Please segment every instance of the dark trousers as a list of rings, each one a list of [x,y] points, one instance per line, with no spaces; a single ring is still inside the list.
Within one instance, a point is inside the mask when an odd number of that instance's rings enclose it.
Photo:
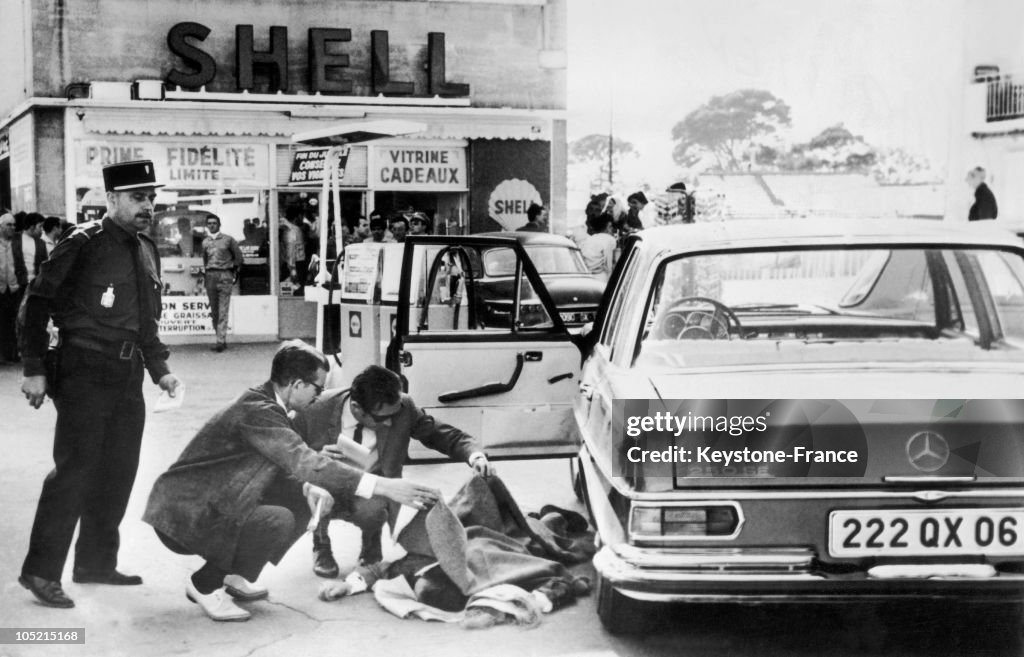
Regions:
[[[287,489],[296,487],[294,482],[279,481],[262,499],[263,503],[255,508],[241,525],[236,551],[231,560],[231,569],[226,571],[208,560],[201,570],[205,578],[214,578],[218,587],[227,574],[237,574],[250,581],[255,581],[267,563],[277,563],[304,533],[311,514],[303,496]],[[157,535],[167,547],[178,554],[189,555],[197,553],[157,530]],[[200,555],[210,559],[214,555]]]
[[[0,360],[15,361],[18,357],[16,323],[18,310],[24,287],[15,292],[8,290],[0,293]]]
[[[30,538],[29,550],[21,573],[60,581],[76,525],[81,523],[75,551],[75,567],[105,571],[116,568],[119,543],[119,529],[135,479],[145,418],[145,406],[141,390],[143,370],[141,359],[119,360],[97,352],[67,346],[61,349],[55,404],[57,416],[53,453],[55,467],[45,478]]]
[[[331,518],[340,519],[356,525],[362,532],[362,543],[359,560],[370,565],[382,560],[381,539],[383,525],[388,519],[388,506],[386,501],[380,498],[355,498],[349,508],[338,508],[343,505],[336,504],[331,517],[322,519],[313,534],[313,546],[314,552],[321,550],[331,550],[331,544],[328,532],[329,522]]]

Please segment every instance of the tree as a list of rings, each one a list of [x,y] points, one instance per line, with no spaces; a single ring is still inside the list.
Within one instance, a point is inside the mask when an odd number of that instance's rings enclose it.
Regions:
[[[570,143],[568,150],[569,159],[571,163],[577,164],[597,161],[601,163],[606,163],[608,159],[608,146],[609,140],[607,135],[591,134]],[[613,138],[613,162],[626,156],[637,155],[634,145],[630,142],[621,139]]]
[[[712,97],[709,101],[689,114],[672,128],[672,138],[675,143],[673,157],[676,163],[687,168],[695,168],[702,164],[717,171],[732,172],[745,170],[743,163],[753,163],[763,144],[763,139],[772,135],[781,127],[790,125],[790,107],[768,91],[744,88],[722,96]]]
[[[568,157],[571,176],[580,176],[589,181],[591,188],[607,190],[611,185],[609,177],[614,178],[615,187],[622,183],[623,165],[630,161],[635,161],[640,156],[632,143],[621,139],[613,139],[612,161],[609,163],[608,153],[609,139],[607,135],[591,134],[570,143],[568,147]],[[609,172],[609,164],[612,168],[611,176]]]
[[[871,171],[877,182],[881,184],[920,184],[941,182],[942,176],[935,172],[928,161],[898,148],[880,150],[876,162]]]
[[[866,173],[877,163],[877,150],[865,141],[863,137],[852,133],[841,123],[828,127],[804,144],[794,145],[785,153],[776,158],[775,162],[780,170],[793,171],[840,173]]]

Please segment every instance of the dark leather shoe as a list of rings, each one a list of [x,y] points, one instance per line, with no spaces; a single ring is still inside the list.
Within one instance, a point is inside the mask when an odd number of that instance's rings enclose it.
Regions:
[[[48,580],[38,577],[30,575],[21,575],[18,580],[23,587],[31,591],[40,603],[46,606],[61,608],[71,608],[75,606],[74,602],[65,594],[59,581]]]
[[[126,575],[116,570],[104,571],[99,571],[76,568],[73,571],[72,581],[76,583],[89,583],[126,586],[129,585],[140,585],[144,582],[141,577],[136,575]]]
[[[339,573],[339,567],[330,550],[326,549],[314,550],[314,562],[313,571],[318,577],[334,579],[338,577]]]

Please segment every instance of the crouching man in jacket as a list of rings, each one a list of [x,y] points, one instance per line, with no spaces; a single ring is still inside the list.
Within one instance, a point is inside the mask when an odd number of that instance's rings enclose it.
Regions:
[[[373,477],[310,449],[296,432],[288,415],[308,407],[322,392],[329,363],[320,352],[298,340],[285,343],[274,356],[269,382],[247,391],[212,417],[198,432],[172,467],[158,478],[151,493],[144,517],[167,547],[178,554],[197,554],[206,560],[205,565],[186,579],[186,595],[215,621],[245,621],[251,615],[232,600],[250,601],[267,597],[267,589],[254,584],[266,563],[277,563],[305,531],[313,512],[329,517],[336,495],[343,504],[350,505],[352,497],[376,498],[420,508],[429,506],[440,498],[437,490],[397,478]]]
[[[425,413],[403,390],[398,374],[379,366],[371,365],[354,377],[350,389],[330,391],[295,417],[296,428],[310,446],[325,456],[367,472],[370,477],[401,478],[411,439],[416,439],[426,446],[455,460],[467,463],[481,476],[491,476],[493,470],[478,439]],[[394,523],[399,506],[383,498],[365,499],[348,496],[346,502],[335,505],[333,512],[321,520],[313,535],[314,573],[320,577],[333,578],[339,575],[339,567],[333,555],[327,526],[331,517],[346,520],[358,526],[363,534],[359,561],[361,566],[371,566],[382,559],[381,535],[384,522]]]

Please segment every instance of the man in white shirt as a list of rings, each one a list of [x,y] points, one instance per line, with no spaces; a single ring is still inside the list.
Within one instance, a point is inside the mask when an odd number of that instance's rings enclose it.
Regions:
[[[583,241],[580,247],[584,260],[591,273],[598,276],[607,281],[614,265],[616,247],[617,243],[614,236],[615,228],[611,215],[607,214],[601,214],[592,220],[593,233]]]
[[[21,251],[27,274],[27,282],[31,282],[36,276],[43,261],[47,259],[48,253],[42,238],[44,217],[40,214],[35,212],[26,214],[24,230],[20,236]]]
[[[431,449],[468,464],[481,475],[490,476],[493,471],[479,440],[426,414],[404,393],[398,375],[380,366],[369,366],[354,378],[350,389],[329,392],[295,418],[296,428],[310,447],[331,458],[376,476],[386,478],[401,478],[411,439],[416,439]],[[385,521],[395,522],[399,506],[383,499],[349,498],[352,504],[337,504],[333,516],[356,524],[362,530],[361,565],[372,565],[382,560],[381,533]],[[326,519],[314,533],[314,573],[322,577],[332,578],[337,576],[339,569],[332,552]]]
[[[20,239],[15,230],[16,222],[13,214],[6,212],[0,215],[0,363],[18,361],[18,353],[16,331],[16,317],[24,285],[24,266],[18,259],[14,242]]]

